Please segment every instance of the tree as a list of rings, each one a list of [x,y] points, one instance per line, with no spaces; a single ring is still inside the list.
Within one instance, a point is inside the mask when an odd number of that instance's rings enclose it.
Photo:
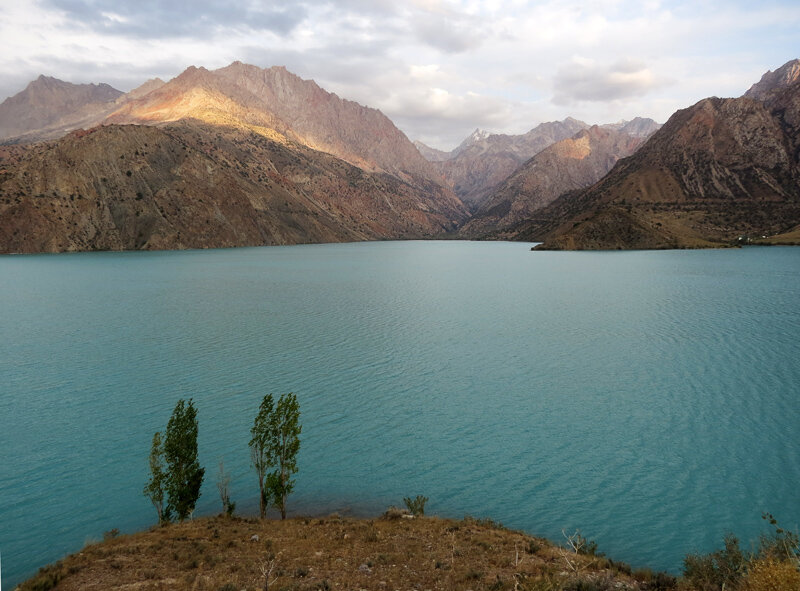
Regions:
[[[259,484],[260,516],[263,520],[266,515],[266,510],[269,504],[266,483],[267,472],[273,463],[269,454],[270,419],[274,413],[274,404],[272,394],[267,394],[262,400],[251,431],[252,438],[249,444],[251,451],[251,462],[257,473]]]
[[[220,459],[219,466],[219,470],[217,478],[217,485],[224,513],[229,517],[234,513],[236,503],[230,500],[230,475],[225,470],[224,465],[224,461]]]
[[[164,443],[164,455],[167,467],[166,481],[167,503],[167,510],[175,513],[181,521],[190,516],[199,497],[205,469],[200,467],[197,458],[197,436],[198,432],[197,413],[191,398],[186,404],[182,398],[177,404],[167,425]]]
[[[252,437],[250,444],[252,462],[259,479],[261,518],[265,517],[267,505],[272,504],[280,511],[283,520],[286,516],[286,499],[293,489],[295,482],[291,477],[297,470],[296,458],[300,445],[299,437],[302,428],[299,422],[299,406],[296,396],[292,393],[281,395],[276,406],[270,393],[263,399],[251,430]]]
[[[150,499],[157,511],[159,524],[164,524],[170,520],[170,514],[168,509],[164,504],[166,474],[164,468],[164,454],[161,436],[161,432],[156,432],[153,437],[150,455],[149,457],[150,479],[143,489],[143,494]]]

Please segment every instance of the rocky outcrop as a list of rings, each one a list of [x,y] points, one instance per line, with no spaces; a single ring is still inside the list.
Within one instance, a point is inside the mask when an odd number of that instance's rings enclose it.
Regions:
[[[367,172],[330,155],[288,141],[275,141],[245,129],[181,121],[169,126],[114,125],[74,132],[55,142],[0,150],[0,252],[51,252],[93,250],[174,249],[431,237],[455,228],[464,218],[463,206],[453,195],[432,181],[422,187],[386,173]]]
[[[763,75],[760,81],[752,85],[748,91],[744,94],[745,97],[765,101],[774,91],[791,86],[800,79],[800,59],[796,59],[788,62],[775,71],[769,71]]]
[[[679,111],[632,156],[620,161],[605,178],[586,190],[562,196],[515,229],[517,238],[544,241],[543,248],[642,248],[728,245],[750,240],[765,240],[789,233],[800,224],[800,80],[787,85],[781,84],[764,93],[765,101],[746,97],[730,99],[711,98]]]
[[[45,76],[40,76],[19,93],[6,99],[0,106],[0,141],[16,138],[16,142],[29,142],[59,137],[71,130],[82,126],[96,124],[116,108],[118,99],[124,94],[106,84],[74,84]]]
[[[571,138],[559,141],[538,153],[504,181],[460,231],[465,237],[481,237],[506,230],[528,218],[566,192],[588,187],[604,176],[619,159],[631,155],[643,142],[643,138],[604,127],[594,126],[579,132]]]

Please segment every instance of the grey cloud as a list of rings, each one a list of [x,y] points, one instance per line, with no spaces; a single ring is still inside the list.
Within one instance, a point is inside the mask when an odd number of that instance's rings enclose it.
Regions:
[[[46,4],[64,12],[70,18],[79,23],[107,33],[126,35],[141,38],[186,37],[200,37],[220,27],[245,27],[256,30],[268,31],[281,35],[288,34],[307,17],[306,9],[303,4],[265,3],[224,3],[213,0],[176,1],[146,0],[123,2],[115,0],[46,0]]]
[[[263,48],[250,46],[241,48],[239,59],[263,67],[282,65],[294,73],[306,78],[313,78],[324,87],[323,81],[332,81],[344,85],[368,85],[391,66],[386,55],[392,44],[388,41],[374,41],[367,44],[357,43],[343,43],[304,50]]]
[[[554,103],[563,105],[581,101],[596,102],[604,102],[640,96],[645,94],[657,85],[657,81],[645,64],[631,60],[625,60],[606,67],[598,67],[580,64],[574,64],[560,69],[554,77]]]
[[[477,47],[483,42],[483,34],[480,24],[473,18],[455,14],[424,13],[415,18],[414,23],[416,35],[419,40],[435,48],[448,53],[460,53]]]

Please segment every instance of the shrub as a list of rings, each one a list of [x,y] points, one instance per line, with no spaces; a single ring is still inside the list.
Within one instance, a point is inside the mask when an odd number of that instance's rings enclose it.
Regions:
[[[120,534],[120,532],[118,528],[112,528],[112,529],[105,532],[104,532],[103,536],[103,540],[107,542],[108,541],[118,537]]]
[[[408,509],[412,514],[416,516],[420,516],[424,515],[425,504],[427,503],[428,499],[427,497],[421,495],[417,495],[413,500],[409,497],[404,497],[403,501]]]
[[[772,514],[766,512],[762,514],[762,519],[769,522],[775,528],[772,535],[762,535],[760,539],[760,544],[758,553],[760,558],[772,557],[779,561],[786,560],[794,560],[796,563],[800,557],[800,538],[796,532],[792,532],[784,529],[779,526],[777,521]]]
[[[723,549],[704,555],[687,555],[684,560],[684,577],[699,591],[717,591],[735,588],[742,579],[749,557],[740,549],[738,538],[729,533],[725,538]]]
[[[795,565],[788,561],[780,561],[770,557],[755,560],[751,563],[741,588],[745,591],[800,591],[800,574]]]

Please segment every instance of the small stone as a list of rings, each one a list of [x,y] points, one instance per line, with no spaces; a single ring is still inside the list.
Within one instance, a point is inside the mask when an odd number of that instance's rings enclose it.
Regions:
[[[251,536],[250,541],[253,542],[258,542],[259,540],[259,536],[256,534],[255,534]]]
[[[370,567],[366,564],[361,564],[358,568],[359,571],[363,573],[369,574],[372,572]]]

